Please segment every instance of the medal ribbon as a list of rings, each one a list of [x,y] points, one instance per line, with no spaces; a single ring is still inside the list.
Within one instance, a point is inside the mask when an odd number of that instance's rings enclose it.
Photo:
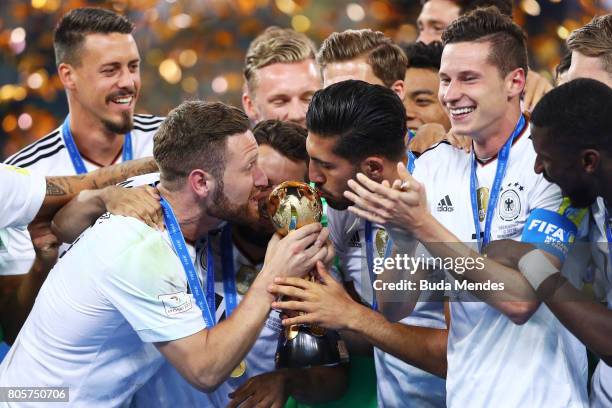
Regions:
[[[190,287],[196,303],[201,310],[207,328],[213,327],[215,323],[215,319],[208,304],[204,295],[200,281],[194,265],[190,256],[182,233],[178,222],[172,209],[170,204],[162,197],[160,201],[165,225],[168,230],[172,245],[181,262],[186,275],[189,287]],[[213,281],[213,311],[214,309],[214,279]],[[207,264],[207,270],[210,271],[210,264]],[[207,252],[210,254],[210,245]],[[214,265],[213,267],[213,277],[214,275]]]
[[[410,174],[412,174],[414,170],[416,157],[412,152],[410,149],[407,149],[408,162],[407,169]],[[412,139],[416,136],[415,132],[409,129],[408,132],[408,144],[410,143]]]
[[[233,253],[233,245],[231,233],[231,225],[228,223],[223,229],[221,235],[221,256],[223,272],[223,283],[225,295],[226,311],[226,318],[228,318],[237,306],[237,296],[235,280],[235,269]]]
[[[233,245],[231,237],[231,226],[228,222],[223,228],[221,234],[221,259],[222,265],[223,283],[226,307],[226,318],[228,318],[237,306],[237,298],[235,282],[235,272],[233,254]],[[206,299],[209,310],[216,310],[215,299],[215,260],[212,245],[212,236],[209,234],[207,238],[207,266]],[[212,320],[216,325],[216,318]]]
[[[512,133],[498,154],[498,160],[495,177],[490,192],[489,200],[486,212],[484,236],[480,237],[481,232],[478,212],[477,191],[478,187],[477,174],[477,161],[475,156],[474,149],[472,149],[471,158],[470,191],[474,225],[475,228],[479,251],[490,242],[492,221],[506,171],[510,152],[515,137],[520,134],[525,125],[525,117],[521,114],[519,120]]]
[[[62,136],[74,168],[77,174],[83,174],[87,173],[87,169],[75,143],[70,128],[70,115],[67,115],[62,125]],[[131,132],[125,133],[123,146],[122,159],[123,162],[129,161],[133,159],[133,150],[131,136]]]
[[[612,269],[612,224],[608,210],[607,204],[608,203],[604,202],[605,212],[604,228],[605,228],[606,235],[608,247],[608,259],[609,263],[608,267]]]

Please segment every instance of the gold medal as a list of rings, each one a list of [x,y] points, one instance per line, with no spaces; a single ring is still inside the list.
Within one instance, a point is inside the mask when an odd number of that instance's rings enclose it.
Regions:
[[[482,187],[477,190],[477,197],[478,211],[479,221],[483,221],[485,218],[489,200],[489,189],[486,187]]]
[[[388,239],[388,235],[386,231],[382,229],[378,229],[376,233],[375,239],[375,243],[377,254],[378,252],[378,257],[380,258],[384,257],[387,241]]]
[[[290,341],[294,339],[298,335],[299,331],[299,326],[297,325],[292,325],[285,329],[285,337]]]
[[[241,265],[236,275],[236,289],[239,294],[245,295],[259,272],[253,267],[249,265]]]
[[[245,374],[247,368],[246,361],[247,360],[242,360],[239,364],[239,365],[234,368],[230,374],[231,378],[238,378]]]

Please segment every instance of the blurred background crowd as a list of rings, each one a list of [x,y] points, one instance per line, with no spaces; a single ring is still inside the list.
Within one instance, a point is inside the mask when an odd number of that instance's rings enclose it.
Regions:
[[[52,44],[52,33],[57,20],[69,9],[86,6],[105,7],[126,15],[137,24],[135,34],[143,62],[141,66],[142,88],[137,112],[164,115],[183,100],[193,98],[219,100],[240,106],[243,59],[250,41],[268,26],[292,27],[297,31],[306,33],[317,45],[332,32],[353,28],[370,28],[382,31],[398,43],[414,41],[417,35],[415,21],[420,8],[419,0],[107,0],[3,0],[0,12],[0,161],[58,126],[68,112],[63,87],[56,74]],[[612,11],[612,0],[515,0],[514,20],[528,32],[531,68],[550,78],[554,68],[565,51],[564,41],[571,31],[587,23],[595,15]]]

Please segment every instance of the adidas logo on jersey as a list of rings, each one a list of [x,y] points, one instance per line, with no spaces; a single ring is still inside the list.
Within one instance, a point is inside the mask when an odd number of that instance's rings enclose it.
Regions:
[[[440,212],[453,212],[454,208],[448,195],[447,195],[442,199],[440,200],[437,206],[437,211]]]
[[[349,242],[349,247],[352,247],[361,248],[361,240],[358,231],[355,231]]]

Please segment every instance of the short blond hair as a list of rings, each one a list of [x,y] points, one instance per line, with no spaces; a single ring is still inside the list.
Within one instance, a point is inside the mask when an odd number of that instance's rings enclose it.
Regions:
[[[317,62],[322,70],[330,63],[346,61],[361,57],[365,57],[377,77],[388,87],[392,86],[395,81],[404,79],[408,61],[404,51],[382,32],[369,29],[354,30],[350,29],[341,32],[334,32],[324,40],[317,55]]]
[[[246,54],[243,74],[250,94],[255,94],[256,78],[256,74],[257,70],[276,63],[295,63],[310,59],[315,59],[316,48],[313,42],[305,35],[293,30],[272,26],[269,27],[251,42]]]
[[[573,31],[567,40],[567,45],[570,51],[576,51],[586,56],[600,58],[603,68],[612,76],[612,14],[608,14],[602,16],[594,17],[589,23],[582,27]]]

